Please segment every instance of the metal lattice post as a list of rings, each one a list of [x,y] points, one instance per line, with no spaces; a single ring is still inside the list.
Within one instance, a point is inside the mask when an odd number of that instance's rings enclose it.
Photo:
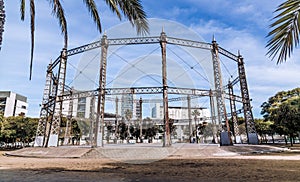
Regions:
[[[189,94],[187,97],[188,112],[188,116],[189,126],[189,141],[191,144],[192,140],[192,132],[193,134],[192,129],[192,125],[191,110],[191,98]]]
[[[252,109],[251,107],[249,94],[248,87],[247,83],[245,70],[243,58],[240,54],[238,57],[238,67],[240,83],[242,97],[243,99],[243,105],[245,122],[247,135],[247,140],[249,144],[258,144],[258,137],[256,131],[254,122],[253,117]]]
[[[219,123],[226,126],[228,131],[228,129],[229,127],[227,118],[226,113],[225,103],[223,93],[222,77],[221,72],[220,63],[218,53],[218,46],[215,40],[212,41],[213,48],[212,53],[213,63],[214,79],[216,95],[217,106],[218,116]],[[223,129],[226,131],[224,128]]]
[[[119,105],[118,104],[119,100],[117,96],[115,99],[115,108],[116,106],[115,111],[115,139],[116,137],[115,143],[117,143],[118,135],[118,124],[119,126],[118,119],[118,115],[119,111],[118,113],[119,108],[118,110]]]
[[[94,94],[91,98],[90,111],[90,117],[89,115],[90,123],[90,132],[89,136],[90,134],[89,138],[91,145],[92,147],[93,145],[94,140],[93,142],[93,140],[95,132],[96,132],[95,127],[96,123],[95,116],[95,98]]]
[[[45,140],[47,123],[48,119],[49,111],[49,103],[52,79],[52,69],[51,71],[47,71],[46,77],[46,81],[43,93],[43,98],[41,107],[40,116],[37,128],[35,142],[34,141],[34,146],[39,147],[43,147],[44,145]]]
[[[233,134],[235,139],[235,143],[241,143],[241,138],[238,126],[238,121],[236,109],[236,106],[234,98],[233,86],[229,81],[228,85],[229,97],[230,95],[229,100],[230,102],[231,116],[233,124],[233,128],[234,128]]]
[[[46,124],[46,128],[44,140],[44,147],[47,147],[48,145],[50,133],[51,130],[52,120],[54,116],[55,106],[56,100],[56,96],[58,81],[57,76],[54,76],[52,73],[51,84],[51,89],[49,99],[48,108],[47,106],[48,112],[48,119]],[[49,69],[49,66],[47,71],[52,72],[52,69]]]
[[[212,131],[213,135],[213,139],[214,143],[219,143],[217,135],[216,121],[215,110],[214,102],[214,98],[212,90],[210,90],[209,95],[210,98],[211,118],[213,126],[212,130],[214,131]]]
[[[142,110],[143,103],[142,105],[143,101],[141,97],[139,101],[140,113],[139,117],[140,123],[140,141],[142,144],[142,120],[143,122],[142,118],[142,114],[143,108]]]
[[[0,49],[1,51],[2,39],[2,38],[4,30],[5,17],[4,2],[3,0],[0,0]]]
[[[212,51],[213,66],[214,76],[215,89],[216,93],[216,98],[218,115],[218,119],[220,124],[222,124],[222,130],[228,132],[228,140],[230,141],[224,141],[223,143],[226,143],[226,145],[231,144],[232,144],[230,133],[230,128],[228,120],[225,106],[225,102],[223,92],[222,78],[221,71],[220,62],[218,52],[218,46],[215,40],[213,40],[212,43],[213,48]],[[222,141],[221,140],[221,143],[222,145]]]
[[[60,59],[60,63],[58,73],[58,82],[55,95],[55,106],[54,113],[51,125],[50,135],[48,141],[48,145],[46,146],[54,146],[54,147],[58,146],[58,138],[60,130],[60,126],[62,114],[62,97],[64,93],[64,89],[66,72],[67,52],[66,48],[65,50],[64,48],[61,53]]]
[[[171,146],[171,141],[169,123],[168,104],[168,94],[167,75],[167,70],[166,65],[167,67],[166,60],[166,51],[167,37],[165,33],[166,32],[162,32],[160,37],[160,41],[162,57],[162,74],[163,92],[163,99],[164,117],[164,124],[165,128],[164,135],[163,146],[166,147]]]
[[[70,93],[69,107],[68,112],[66,125],[65,132],[64,141],[64,145],[68,145],[69,143],[70,138],[71,134],[72,123],[73,111],[73,92],[74,92],[73,88],[71,88]]]
[[[94,145],[91,147],[103,147],[104,126],[104,117],[105,97],[105,93],[106,77],[106,73],[107,55],[108,43],[106,34],[105,36],[104,34],[101,40],[101,58],[100,71],[99,86],[98,99],[97,108],[96,127],[96,131],[94,141],[95,139]]]

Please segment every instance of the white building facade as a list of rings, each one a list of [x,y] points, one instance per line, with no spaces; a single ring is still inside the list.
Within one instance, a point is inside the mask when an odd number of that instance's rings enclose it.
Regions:
[[[169,118],[174,120],[174,125],[176,126],[175,135],[171,136],[173,141],[180,141],[180,142],[189,140],[190,138],[190,132],[189,125],[191,122],[192,131],[194,131],[196,127],[196,125],[200,124],[204,122],[210,123],[211,121],[211,116],[210,111],[208,108],[198,107],[192,107],[190,108],[191,112],[190,121],[189,118],[189,111],[188,107],[175,107],[169,106],[168,110],[169,116]],[[164,114],[163,107],[158,103],[156,103],[154,107],[152,109],[152,119],[154,120],[158,120],[163,121]],[[199,114],[196,118],[196,122],[195,120],[195,116],[192,115],[193,111],[194,111],[197,110]]]
[[[28,111],[28,108],[27,97],[21,95],[10,91],[0,91],[0,113],[1,111],[4,115],[4,117],[15,116],[23,115],[27,115]]]

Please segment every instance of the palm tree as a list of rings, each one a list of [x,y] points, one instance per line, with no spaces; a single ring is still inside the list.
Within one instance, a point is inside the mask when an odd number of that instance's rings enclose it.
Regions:
[[[1,51],[2,40],[2,36],[4,29],[5,16],[4,5],[4,1],[2,0],[0,0],[0,49]]]
[[[108,5],[112,12],[116,14],[121,21],[122,15],[126,18],[131,22],[132,26],[136,26],[137,33],[141,35],[147,34],[149,29],[148,24],[146,19],[146,15],[141,4],[140,0],[105,0],[104,2]],[[64,49],[67,49],[68,38],[67,23],[65,16],[64,9],[62,5],[60,0],[48,0],[52,8],[53,14],[58,20],[62,34],[64,35]],[[31,80],[32,72],[33,55],[34,47],[34,43],[35,21],[35,0],[29,0],[30,6],[31,42],[31,49],[30,72],[30,78]],[[83,0],[83,2],[86,6],[91,15],[94,22],[95,22],[100,33],[102,32],[102,29],[97,7],[94,0]],[[25,16],[25,8],[26,0],[20,0],[20,4],[21,20],[24,20]],[[1,3],[4,0],[0,0]]]
[[[270,38],[266,46],[268,49],[267,55],[273,59],[277,57],[277,64],[286,61],[288,57],[290,57],[292,52],[294,48],[298,46],[299,42],[299,38],[300,24],[299,25],[300,18],[299,13],[300,15],[300,0],[286,0],[285,2],[279,5],[275,11],[278,14],[273,18],[274,22],[270,25],[271,29],[267,36]]]
[[[200,116],[200,112],[196,109],[192,111],[191,115],[194,116],[195,126],[196,141],[197,144],[198,142],[198,140],[197,131],[198,133],[197,129],[197,125],[196,120],[197,122],[197,117]]]

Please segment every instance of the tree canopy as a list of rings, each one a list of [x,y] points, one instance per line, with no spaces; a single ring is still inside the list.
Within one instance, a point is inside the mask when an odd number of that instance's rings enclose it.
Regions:
[[[0,141],[7,143],[13,143],[18,142],[29,143],[33,141],[35,137],[38,122],[38,118],[31,118],[22,116],[10,117],[5,118],[0,113]]]
[[[261,105],[262,109],[261,113],[266,121],[270,121],[274,122],[274,128],[277,133],[283,135],[289,135],[292,145],[292,141],[297,132],[300,132],[300,88],[295,88],[295,89],[287,91],[283,91],[279,92],[272,97],[269,98],[267,102],[265,102]]]

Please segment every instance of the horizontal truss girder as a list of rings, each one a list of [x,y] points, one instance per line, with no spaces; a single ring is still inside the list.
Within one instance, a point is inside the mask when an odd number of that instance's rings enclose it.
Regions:
[[[139,87],[135,88],[106,88],[105,91],[106,95],[113,95],[134,94],[162,94],[162,87]],[[194,97],[191,98],[196,98],[198,97],[215,95],[215,93],[214,92],[210,90],[198,89],[182,88],[168,87],[168,94],[186,95],[190,95]],[[90,90],[92,91],[87,91],[79,92],[73,91],[72,95],[70,94],[66,94],[62,96],[62,100],[79,99],[77,98],[88,97],[97,96],[98,94],[98,90]],[[226,93],[224,94],[227,100],[228,99],[232,96],[232,100],[243,103],[243,101],[242,97],[235,95],[230,95]],[[170,102],[175,101],[187,100],[186,99],[185,97],[180,97],[178,98],[172,98],[168,99]],[[147,103],[152,101],[150,101],[142,99],[143,103]],[[154,101],[162,101],[161,99],[157,99]]]
[[[129,38],[107,39],[108,43],[109,46],[120,45],[144,44],[151,44],[160,43],[160,37],[158,36],[156,37],[145,37]],[[212,44],[203,42],[184,39],[175,38],[171,37],[167,37],[167,44],[171,44],[190,47],[204,49],[208,50],[212,50]],[[101,47],[101,40],[100,40],[75,48],[71,49],[67,51],[67,56],[71,56],[85,52],[91,50],[96,49]],[[238,59],[238,56],[228,51],[221,47],[218,47],[219,51],[219,53],[235,61],[239,60]],[[60,60],[60,56],[49,66],[48,71],[49,71],[55,68],[58,64]]]

